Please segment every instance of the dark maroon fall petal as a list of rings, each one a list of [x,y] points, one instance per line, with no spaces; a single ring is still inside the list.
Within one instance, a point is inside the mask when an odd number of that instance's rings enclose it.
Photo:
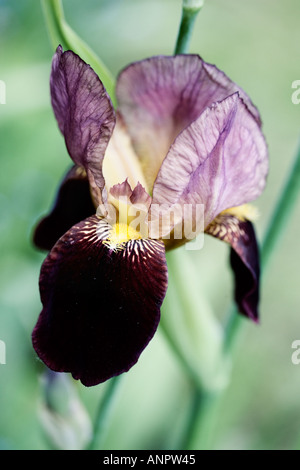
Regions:
[[[249,220],[242,221],[232,215],[226,214],[221,214],[205,229],[207,233],[228,243],[231,245],[230,257],[230,261],[234,276],[235,284],[235,300],[239,310],[243,314],[257,323],[259,319],[259,312],[258,310],[260,285],[259,287],[260,275],[259,250],[253,225]]]
[[[73,166],[67,173],[60,185],[53,207],[48,215],[41,219],[34,231],[33,237],[33,241],[36,247],[40,249],[50,251],[59,238],[75,224],[94,214],[96,210],[91,197],[89,183],[87,176],[83,168]]]
[[[230,260],[235,279],[235,300],[241,312],[256,322],[258,322],[259,318],[258,306],[259,302],[259,281],[260,275],[259,256],[254,229],[251,222],[245,222],[244,230],[247,234],[249,246],[245,246],[244,242],[240,239],[234,248],[230,250]]]
[[[66,145],[69,153],[75,164],[85,168],[91,184],[101,189],[105,186],[102,171],[102,163],[105,151],[115,125],[115,113],[110,99],[102,83],[92,68],[77,55],[71,51],[64,52],[59,45],[53,58],[50,85],[52,106],[60,129],[65,138]]]
[[[71,228],[56,244],[43,264],[40,277],[40,291],[43,308],[32,336],[34,347],[38,355],[50,369],[60,372],[70,372],[86,386],[93,386],[130,369],[137,361],[141,353],[154,335],[160,319],[160,308],[166,292],[167,284],[167,271],[164,246],[162,242],[151,240],[131,240],[120,250],[113,250],[102,241],[108,237],[109,226],[104,221],[92,216]]]

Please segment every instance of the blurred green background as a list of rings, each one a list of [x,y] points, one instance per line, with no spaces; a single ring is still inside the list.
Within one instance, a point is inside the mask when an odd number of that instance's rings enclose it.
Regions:
[[[33,0],[0,0],[0,79],[6,83],[6,104],[0,104],[0,204],[1,250],[0,293],[0,339],[6,344],[6,364],[0,364],[0,449],[46,449],[54,447],[41,424],[41,375],[44,370],[31,348],[31,332],[40,310],[38,286],[39,269],[44,256],[31,246],[32,227],[51,204],[59,181],[70,162],[52,112],[49,97],[49,73],[53,53],[44,23],[40,2]],[[248,322],[240,338],[232,372],[232,378],[220,407],[215,434],[211,446],[218,449],[292,449],[300,447],[300,365],[292,365],[292,342],[300,338],[299,235],[300,197],[267,271],[262,288],[261,325],[256,327]],[[196,22],[190,50],[201,55],[206,61],[214,63],[247,91],[261,112],[270,153],[270,174],[266,191],[256,203],[261,215],[257,225],[258,237],[262,237],[296,151],[300,128],[300,105],[291,104],[292,82],[300,78],[300,0],[207,0]],[[107,449],[153,449],[168,448],[179,431],[190,403],[189,384],[160,331],[142,355],[138,363],[123,379],[103,446]],[[69,24],[98,54],[114,74],[130,62],[153,55],[173,53],[181,12],[181,0],[64,0],[64,8]],[[193,254],[198,274],[197,284],[220,319],[230,303],[233,281],[228,265],[228,248],[215,240],[206,238],[203,250]],[[106,385],[86,389],[76,382],[74,386],[92,420]]]

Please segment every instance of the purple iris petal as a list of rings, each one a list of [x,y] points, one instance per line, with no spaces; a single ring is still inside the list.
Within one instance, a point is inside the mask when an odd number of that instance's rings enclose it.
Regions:
[[[205,232],[230,244],[232,248],[230,256],[231,266],[233,270],[235,282],[235,300],[240,312],[257,323],[259,316],[258,308],[259,300],[259,280],[260,276],[259,257],[259,252],[254,229],[252,223],[247,220],[242,221],[229,213],[221,214],[207,227]]]
[[[254,119],[260,124],[260,117],[257,110],[246,93],[233,82],[222,72],[214,66],[206,63],[198,55],[179,55],[170,57],[163,56],[155,57],[131,64],[121,72],[118,79],[116,91],[119,104],[119,110],[128,127],[133,143],[145,169],[146,175],[153,183],[161,164],[176,136],[187,126],[199,117],[206,107],[211,106],[214,102],[219,101],[238,91]]]
[[[52,106],[60,129],[65,138],[68,151],[75,164],[85,168],[91,184],[101,189],[105,186],[102,172],[102,162],[107,145],[115,125],[115,114],[109,97],[102,83],[92,68],[71,51],[64,52],[59,45],[53,59],[50,84]]]
[[[178,204],[183,206],[187,204],[204,204],[204,228],[223,210],[246,203],[258,197],[264,188],[268,169],[268,158],[265,140],[257,123],[237,93],[221,101],[214,104],[203,112],[200,117],[179,134],[162,164],[153,188],[153,204],[165,206],[167,210]]]
[[[49,214],[40,221],[34,231],[33,240],[35,246],[43,250],[51,250],[54,245],[61,236],[75,224],[95,213],[95,207],[91,198],[89,182],[85,172],[81,167],[73,166],[67,173],[60,185],[54,205]]]
[[[141,353],[155,333],[160,317],[160,308],[166,292],[167,284],[167,270],[163,243],[151,240],[129,240],[121,250],[112,251],[103,241],[108,235],[109,226],[94,215],[76,225],[59,240],[46,259],[42,267],[40,279],[40,289],[43,308],[33,333],[33,345],[38,355],[51,370],[70,372],[86,386],[95,385],[130,369],[137,361]]]

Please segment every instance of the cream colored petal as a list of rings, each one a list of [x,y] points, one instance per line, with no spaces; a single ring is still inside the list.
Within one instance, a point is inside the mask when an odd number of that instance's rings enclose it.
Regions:
[[[109,192],[110,188],[127,180],[131,187],[135,188],[139,182],[146,190],[148,192],[146,181],[142,171],[142,167],[138,158],[132,147],[131,140],[125,126],[119,117],[117,117],[117,122],[113,133],[107,148],[103,162],[103,172],[107,194]]]

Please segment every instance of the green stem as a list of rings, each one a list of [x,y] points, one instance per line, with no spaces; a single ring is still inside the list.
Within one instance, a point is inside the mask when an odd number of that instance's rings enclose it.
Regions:
[[[214,422],[217,415],[220,403],[215,398],[219,395],[197,388],[193,388],[192,393],[191,405],[188,413],[187,420],[183,433],[181,437],[181,441],[177,447],[178,450],[209,450],[210,444],[214,429]]]
[[[65,20],[62,2],[61,0],[42,0],[42,6],[47,27],[53,49],[55,50],[60,43],[64,49],[71,49],[76,53],[86,62],[92,67],[101,80],[112,101],[113,105],[116,106],[115,91],[115,80],[107,68],[100,59],[91,49],[72,29]]]
[[[180,54],[184,54],[188,52],[192,33],[196,18],[201,8],[201,7],[194,8],[188,7],[183,6],[182,11],[181,21],[180,25],[174,53],[176,55]]]
[[[116,400],[117,394],[120,388],[120,382],[123,376],[117,376],[112,378],[111,378],[107,385],[107,388],[100,404],[95,418],[93,434],[91,441],[88,446],[87,450],[101,449],[106,436],[106,432],[109,420],[111,416],[112,410]]]
[[[160,329],[189,380],[199,389],[206,388],[211,384],[211,377],[210,368],[206,359],[208,353],[211,360],[210,364],[214,364],[214,359],[217,355],[217,351],[221,349],[222,337],[221,326],[207,303],[203,297],[202,292],[199,288],[198,269],[195,265],[193,256],[182,247],[176,250],[168,252],[166,256],[169,274],[169,284],[167,293],[162,306],[162,312],[160,324]]]
[[[210,380],[210,373],[205,365],[208,352],[207,343],[213,355],[217,349],[221,349],[222,341],[218,333],[220,329],[219,323],[203,301],[201,291],[197,288],[199,283],[198,274],[193,258],[182,248],[167,254],[167,261],[170,278],[170,283],[166,297],[163,304],[160,328],[168,342],[174,355],[185,373],[190,387],[191,405],[187,407],[187,416],[180,437],[180,441],[173,446],[177,449],[186,449],[199,448],[203,449],[208,447],[213,429],[213,424],[209,417],[216,414],[216,408],[218,404],[215,400],[215,396],[212,387],[216,387],[216,383]],[[204,343],[204,347],[198,346]]]
[[[207,396],[203,391],[198,388],[194,388],[192,392],[192,399],[191,406],[189,412],[185,430],[182,437],[182,442],[179,450],[188,450],[195,438],[195,434],[197,434],[197,425],[200,421],[202,423],[204,419],[203,413],[206,408],[206,400]]]
[[[261,262],[263,270],[264,271],[270,260],[270,256],[274,251],[274,249],[280,240],[287,226],[290,217],[298,197],[300,189],[300,140],[294,161],[282,192],[274,211],[269,225],[264,237],[261,255]]]
[[[197,390],[201,388],[201,383],[200,385],[199,379],[196,373],[189,363],[186,358],[182,353],[174,337],[169,331],[168,327],[165,325],[163,319],[160,322],[160,330],[163,332],[164,336],[168,343],[172,351],[185,372],[186,372],[190,380]]]
[[[67,48],[60,26],[59,18],[63,18],[63,13],[62,6],[61,2],[55,2],[47,0],[41,0],[41,3],[50,41],[53,49],[55,50],[60,43],[63,47],[63,48]]]
[[[230,308],[226,325],[225,324],[224,343],[223,348],[226,355],[233,351],[235,346],[237,342],[239,332],[241,331],[241,327],[245,325],[247,321],[247,319],[241,316],[239,313],[235,303],[230,307]]]

